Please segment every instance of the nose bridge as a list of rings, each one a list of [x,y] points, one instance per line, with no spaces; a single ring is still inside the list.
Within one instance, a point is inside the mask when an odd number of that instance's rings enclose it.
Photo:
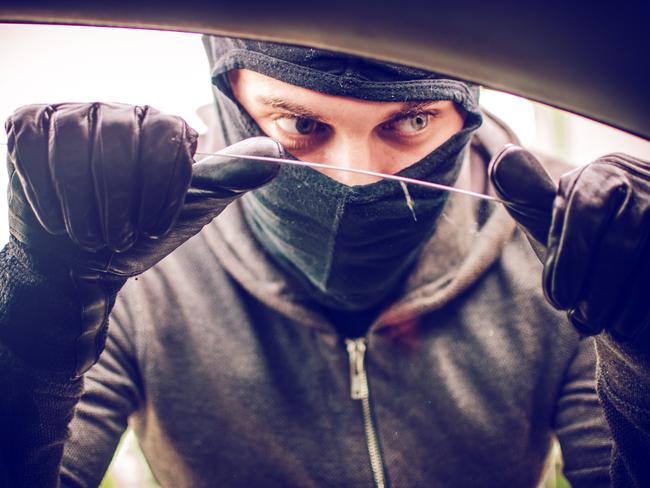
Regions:
[[[361,137],[358,135],[342,136],[337,138],[330,147],[327,155],[328,163],[343,168],[355,168],[374,171],[381,171],[373,157],[373,143],[372,138],[367,136]],[[376,181],[380,178],[343,171],[331,171],[330,176],[338,181],[348,185],[357,185],[370,183]]]
[[[344,136],[339,137],[331,149],[330,156],[334,165],[350,168],[371,169],[372,165],[370,161],[372,147],[369,138],[356,136]]]

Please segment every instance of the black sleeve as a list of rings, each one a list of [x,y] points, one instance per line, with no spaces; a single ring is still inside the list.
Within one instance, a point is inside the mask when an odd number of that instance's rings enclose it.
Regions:
[[[0,468],[4,472],[0,475],[11,487],[33,486],[44,487],[57,486],[64,445],[68,436],[68,427],[83,390],[83,379],[73,377],[75,359],[74,350],[81,326],[81,307],[76,288],[65,268],[46,258],[36,258],[25,250],[17,241],[12,240],[0,253]]]
[[[25,364],[0,344],[0,375],[2,379],[2,434],[0,438],[0,450],[7,486],[16,487],[46,487],[57,486],[61,459],[64,445],[68,432],[67,428],[83,388],[82,379],[70,380],[58,375],[51,375],[39,372]]]
[[[605,334],[597,337],[598,366],[598,393],[615,442],[611,465],[612,487],[650,487],[650,340],[649,333],[635,344],[641,344],[641,348],[634,348],[631,344],[621,345]]]

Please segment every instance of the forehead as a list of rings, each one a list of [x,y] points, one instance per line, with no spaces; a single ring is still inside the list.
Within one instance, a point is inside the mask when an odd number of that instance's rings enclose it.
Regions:
[[[413,109],[425,105],[429,107],[444,103],[440,101],[412,102],[394,102],[372,101],[349,97],[330,95],[287,83],[250,70],[240,69],[229,72],[229,80],[239,100],[243,98],[250,104],[280,109],[292,106],[307,108],[315,115],[326,113],[339,114],[350,111],[359,112],[371,112],[377,115],[403,110]]]

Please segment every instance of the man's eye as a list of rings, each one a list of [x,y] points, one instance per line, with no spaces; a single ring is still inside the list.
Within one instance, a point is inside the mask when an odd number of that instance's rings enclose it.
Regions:
[[[301,117],[283,117],[276,120],[276,124],[283,130],[290,134],[303,135],[308,135],[317,131],[320,127],[320,123],[313,119]]]
[[[402,118],[393,122],[390,124],[392,129],[403,133],[410,134],[415,133],[421,131],[428,126],[429,120],[429,114],[425,113],[420,114],[416,114]]]

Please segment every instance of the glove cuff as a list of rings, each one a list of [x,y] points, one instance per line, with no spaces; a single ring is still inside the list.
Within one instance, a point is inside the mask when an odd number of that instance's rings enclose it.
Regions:
[[[70,274],[80,305],[80,311],[79,334],[75,341],[74,350],[75,359],[74,376],[80,376],[96,363],[105,346],[108,328],[108,318],[116,299],[117,293],[127,279],[106,279],[99,276],[93,276],[83,275],[73,270]]]
[[[65,264],[51,257],[38,254],[12,238],[10,242],[0,253],[0,341],[15,355],[34,368],[77,377],[81,375],[95,363],[104,347],[107,334],[108,316],[114,304],[117,293],[126,280],[89,279],[72,273]]]

